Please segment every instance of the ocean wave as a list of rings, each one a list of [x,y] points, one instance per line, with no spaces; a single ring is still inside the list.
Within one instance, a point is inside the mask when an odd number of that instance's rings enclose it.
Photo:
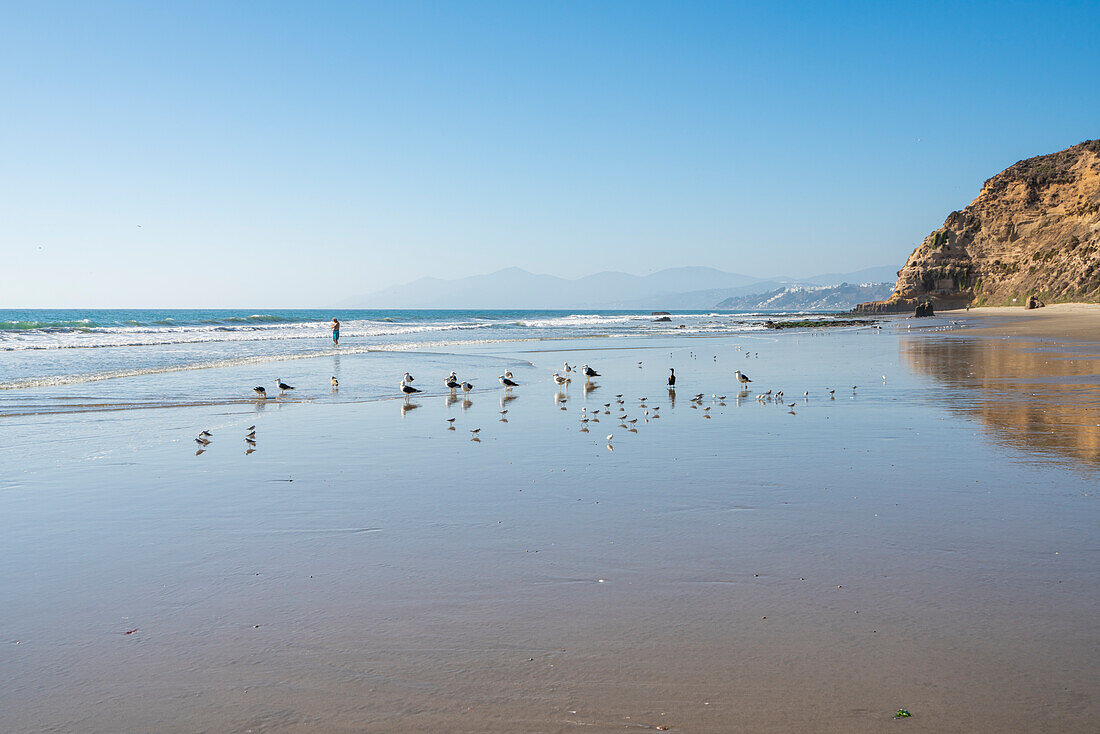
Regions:
[[[78,320],[56,321],[23,321],[13,320],[0,322],[0,331],[17,331],[50,330],[54,331],[86,329],[97,325],[89,319],[82,319]]]

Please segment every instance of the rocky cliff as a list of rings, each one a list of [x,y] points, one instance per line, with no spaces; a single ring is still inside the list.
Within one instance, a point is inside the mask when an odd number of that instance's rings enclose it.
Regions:
[[[987,181],[976,199],[962,211],[951,212],[942,226],[928,235],[899,272],[895,290],[888,300],[862,304],[856,310],[867,312],[911,309],[915,304],[930,300],[938,306],[1023,304],[1031,294],[1046,302],[1069,301],[1100,301],[1100,140],[1090,140],[1058,152],[1020,161]]]

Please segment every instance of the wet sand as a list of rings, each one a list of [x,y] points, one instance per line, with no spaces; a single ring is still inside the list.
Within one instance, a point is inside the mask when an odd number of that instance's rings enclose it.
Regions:
[[[979,328],[921,332],[889,327],[748,338],[632,340],[480,345],[409,367],[430,392],[412,401],[350,403],[307,401],[8,417],[0,457],[0,730],[13,732],[630,731],[875,732],[899,727],[926,732],[1094,732],[1097,713],[1097,487],[1100,483],[1100,364],[1086,347],[979,334]],[[434,372],[450,358],[481,388],[466,401],[447,399]],[[591,363],[605,375],[586,390],[580,379],[561,392],[547,378],[565,360]],[[601,412],[621,392],[636,434]],[[493,386],[505,364],[522,384],[508,396]],[[754,378],[750,394],[738,400],[731,374],[737,368]],[[321,362],[298,380],[326,384],[332,365]],[[207,426],[215,440],[200,456],[191,438]],[[675,402],[662,387],[670,364],[680,379]],[[786,390],[784,405],[753,398],[768,388]],[[257,450],[245,455],[244,428],[257,425]],[[581,424],[582,408],[601,410],[599,423]],[[639,396],[661,409],[646,424]]]

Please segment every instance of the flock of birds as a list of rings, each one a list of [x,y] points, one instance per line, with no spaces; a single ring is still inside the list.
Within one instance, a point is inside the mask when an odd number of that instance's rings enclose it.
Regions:
[[[195,455],[201,455],[213,441],[213,434],[209,429],[205,429],[195,438],[195,442],[200,446]],[[244,441],[246,445],[245,455],[253,453],[256,449],[256,425],[251,425],[246,430]]]
[[[589,424],[600,422],[600,416],[610,417],[614,403],[619,414],[615,417],[620,428],[636,434],[639,421],[646,423],[660,418],[660,406],[648,403],[648,397],[638,397],[641,417],[631,417],[627,411],[623,394],[617,394],[614,400],[592,410],[582,406],[580,417],[581,432],[590,432]],[[554,372],[552,378],[557,387],[567,387],[572,381],[572,374],[577,373],[584,377],[586,394],[597,387],[590,381],[602,375],[587,364],[575,368],[566,362],[561,372]],[[787,402],[784,391],[770,389],[756,394],[755,400],[762,404],[768,403],[785,405],[790,415],[796,415],[797,402]],[[474,384],[459,378],[453,369],[442,381],[453,397],[459,389],[466,397],[474,388]],[[424,391],[413,386],[415,379],[407,370],[398,385],[407,405],[410,398]],[[739,386],[738,403],[749,396],[748,385],[754,381],[739,369],[732,373]],[[701,409],[704,418],[709,419],[712,405],[703,407],[704,393],[692,395],[689,402],[693,409]],[[498,379],[507,392],[521,385],[507,369]],[[197,454],[201,454],[212,441],[212,432],[204,429],[194,440],[200,445]],[[677,379],[674,368],[670,368],[667,380],[668,394],[674,405]],[[256,446],[255,424],[248,427],[245,439],[247,446],[246,454],[252,453]],[[275,383],[281,394],[296,389],[277,377]],[[711,394],[711,403],[725,407],[726,395]],[[260,399],[267,399],[267,392],[264,386],[257,386],[252,389]],[[559,393],[556,399],[561,411],[565,411],[568,398]],[[470,429],[471,441],[480,442],[481,427]],[[501,422],[507,422],[508,411],[502,399]],[[614,451],[613,441],[614,432],[606,436],[608,450]],[[330,382],[335,391],[339,386],[339,380],[334,375]],[[448,430],[455,430],[455,418],[450,416]],[[835,388],[826,390],[831,399],[835,399]],[[804,401],[809,401],[809,391],[803,391]],[[853,398],[859,386],[852,386]],[[641,369],[643,363],[639,361],[637,365]],[[697,355],[691,353],[691,358],[696,359]]]

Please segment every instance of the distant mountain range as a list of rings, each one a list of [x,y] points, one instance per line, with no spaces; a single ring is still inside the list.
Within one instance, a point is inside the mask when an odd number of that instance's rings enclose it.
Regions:
[[[893,282],[897,274],[892,268],[883,266],[847,273],[830,273],[803,279],[783,277],[761,278],[704,267],[685,267],[668,269],[644,276],[607,271],[576,279],[530,273],[520,268],[506,268],[492,273],[451,280],[424,278],[355,298],[346,303],[347,307],[368,308],[537,309],[709,309],[725,299],[766,293],[791,286],[834,286],[846,283]]]

